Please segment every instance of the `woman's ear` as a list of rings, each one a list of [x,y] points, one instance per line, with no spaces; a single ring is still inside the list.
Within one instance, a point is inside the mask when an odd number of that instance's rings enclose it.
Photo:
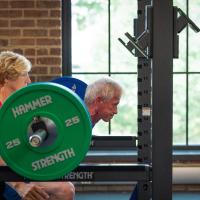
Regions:
[[[7,79],[4,80],[4,85],[8,83],[9,80]]]

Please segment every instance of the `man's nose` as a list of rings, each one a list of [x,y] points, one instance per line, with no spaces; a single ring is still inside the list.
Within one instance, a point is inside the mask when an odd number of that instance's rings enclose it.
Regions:
[[[118,109],[116,108],[115,108],[113,113],[116,114],[118,113]]]

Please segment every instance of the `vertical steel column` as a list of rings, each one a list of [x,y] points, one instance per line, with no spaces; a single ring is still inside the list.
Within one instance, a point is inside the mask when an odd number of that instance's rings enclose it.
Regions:
[[[72,73],[72,57],[71,52],[72,50],[71,39],[72,41],[71,36],[71,0],[62,0],[62,75],[69,75],[69,77]]]
[[[172,0],[152,0],[153,5],[153,47],[152,70],[152,171],[152,194],[153,200],[172,200],[172,110],[173,78],[173,10]]]
[[[141,56],[138,56],[138,110],[138,162],[147,164],[151,163],[151,120],[150,111],[148,116],[147,112],[151,110],[151,60]],[[136,38],[145,31],[145,6],[150,4],[151,1],[140,1],[142,0],[138,1],[138,18],[136,22],[135,23],[135,29],[134,27],[135,33],[133,34],[137,37]]]
[[[148,59],[138,54],[138,79],[137,77],[138,83],[138,162],[140,163],[151,164],[151,116],[150,112],[151,108],[151,64],[150,59]],[[151,0],[138,0],[138,17],[134,24],[134,34],[136,38],[144,32],[146,27],[145,26],[146,21],[145,12],[145,7],[151,3]],[[151,187],[149,182],[141,181],[137,184],[138,195],[138,199],[142,200],[146,200],[150,198],[150,195]]]

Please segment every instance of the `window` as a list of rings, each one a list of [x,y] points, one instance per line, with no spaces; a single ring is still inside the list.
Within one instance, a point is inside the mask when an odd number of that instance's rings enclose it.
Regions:
[[[199,34],[195,33],[192,29],[186,27],[179,35],[179,59],[174,59],[174,76],[173,93],[174,97],[173,106],[173,141],[174,145],[185,145],[187,146],[200,145],[200,130],[199,126],[200,122],[200,107],[199,103],[200,97],[200,80],[199,82],[200,74],[200,69],[198,66],[198,57],[200,50],[200,41]],[[174,0],[174,5],[180,8],[199,26],[198,20],[200,16],[200,2],[192,0],[189,1],[185,0]]]
[[[81,79],[87,83],[99,77],[108,75],[119,81],[125,92],[124,96],[119,106],[119,114],[112,120],[111,124],[103,123],[98,123],[93,132],[96,134],[105,135],[109,134],[114,135],[136,135],[137,131],[137,58],[133,57],[121,44],[117,39],[123,36],[126,31],[133,35],[133,19],[137,17],[137,6],[138,1],[128,0],[72,0],[72,75]],[[181,145],[185,146],[196,145],[200,145],[200,68],[198,62],[198,57],[200,50],[200,43],[199,34],[195,33],[189,28],[185,28],[179,35],[179,59],[174,59],[173,107],[173,141],[174,145]],[[200,2],[193,0],[175,0],[173,5],[181,8],[199,27],[200,7]]]
[[[76,0],[72,2],[72,66],[73,64],[72,72],[73,76],[79,78],[87,83],[100,77],[105,76],[110,76],[119,81],[123,88],[125,93],[119,106],[119,111],[120,115],[115,116],[111,123],[109,124],[103,122],[98,123],[93,131],[95,134],[130,135],[136,135],[137,129],[137,74],[136,76],[137,68],[137,59],[132,56],[121,44],[118,40],[125,32],[133,33],[133,26],[132,28],[133,19],[137,13],[137,2],[130,0],[112,0],[108,1],[100,0]]]

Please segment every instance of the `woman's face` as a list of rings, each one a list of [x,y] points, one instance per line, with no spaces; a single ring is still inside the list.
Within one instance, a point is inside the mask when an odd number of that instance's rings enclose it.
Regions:
[[[15,91],[23,87],[28,85],[30,82],[31,84],[31,82],[28,72],[25,72],[20,75],[19,76],[17,79],[13,80],[7,80],[6,82],[6,86],[8,87],[13,91]]]

